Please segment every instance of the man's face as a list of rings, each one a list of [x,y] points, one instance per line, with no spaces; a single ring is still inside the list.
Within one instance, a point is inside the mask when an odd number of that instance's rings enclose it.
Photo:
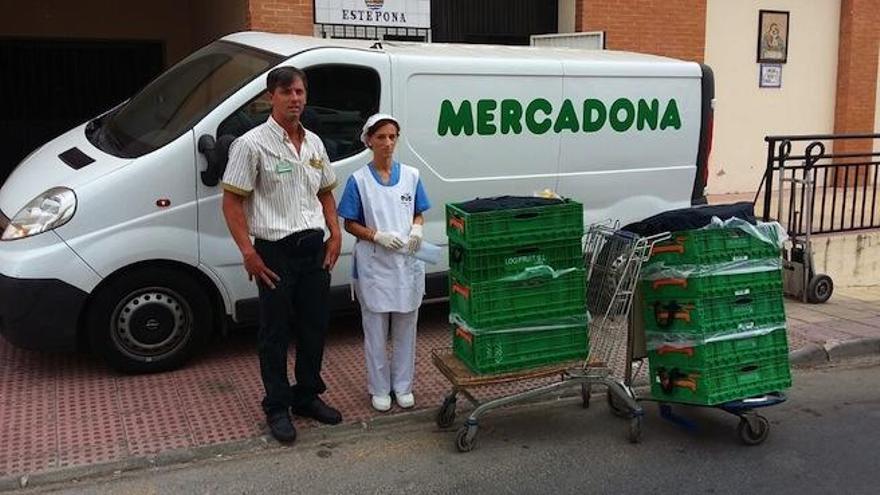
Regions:
[[[298,78],[294,78],[293,82],[289,85],[285,87],[281,86],[276,87],[274,91],[270,93],[270,99],[273,111],[273,115],[281,117],[288,121],[298,121],[302,114],[306,101],[306,89],[302,80]]]

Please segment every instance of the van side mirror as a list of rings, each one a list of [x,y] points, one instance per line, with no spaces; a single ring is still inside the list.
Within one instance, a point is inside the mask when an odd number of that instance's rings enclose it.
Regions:
[[[207,163],[207,169],[201,172],[201,181],[207,186],[212,187],[218,184],[225,170],[228,160],[228,153],[230,147],[236,136],[226,134],[221,136],[217,140],[211,135],[206,134],[201,136],[198,141],[198,151],[205,156]]]

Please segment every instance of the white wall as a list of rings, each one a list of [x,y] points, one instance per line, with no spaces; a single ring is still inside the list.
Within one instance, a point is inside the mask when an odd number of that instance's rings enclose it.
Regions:
[[[568,33],[575,32],[575,0],[558,0],[558,33]]]
[[[715,72],[716,95],[714,141],[711,158],[708,193],[715,194],[755,191],[760,183],[766,160],[765,134],[833,133],[836,90],[840,0],[707,0],[707,17],[705,61]],[[756,62],[758,15],[760,9],[790,11],[788,62],[782,66],[782,89],[758,88],[759,66]]]

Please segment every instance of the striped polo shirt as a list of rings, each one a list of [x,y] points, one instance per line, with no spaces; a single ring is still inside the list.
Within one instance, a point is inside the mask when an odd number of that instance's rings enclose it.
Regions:
[[[325,229],[325,220],[321,204],[316,194],[332,190],[336,185],[336,176],[322,141],[317,135],[303,127],[305,137],[298,153],[284,129],[270,116],[266,122],[249,131],[234,141],[229,149],[229,158],[221,186],[226,190],[245,197],[245,212],[250,234],[259,239],[275,241],[297,232],[309,229]]]

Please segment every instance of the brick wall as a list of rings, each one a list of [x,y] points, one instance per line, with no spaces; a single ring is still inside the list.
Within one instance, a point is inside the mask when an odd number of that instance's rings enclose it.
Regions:
[[[838,58],[837,95],[835,114],[835,133],[872,133],[874,128],[875,101],[877,88],[878,54],[880,47],[880,30],[876,29],[880,21],[880,3],[875,0],[841,0],[840,35]],[[859,140],[862,142],[840,142],[835,144],[834,153],[852,152],[867,153],[873,151],[873,143],[869,140]],[[848,185],[853,185],[856,178],[851,173]],[[865,177],[864,170],[857,176],[860,181]],[[842,185],[843,177],[839,177],[838,184]]]
[[[249,29],[253,30],[287,34],[314,35],[313,0],[250,0],[249,4],[248,21]]]
[[[576,0],[575,30],[579,32],[588,31],[605,31],[607,49],[620,50],[648,53],[701,62],[703,62],[705,47],[706,11],[706,0]]]

